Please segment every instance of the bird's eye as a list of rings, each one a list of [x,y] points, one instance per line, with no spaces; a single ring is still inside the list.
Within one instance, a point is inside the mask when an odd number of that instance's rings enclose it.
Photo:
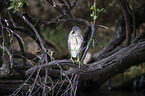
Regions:
[[[74,31],[71,33],[74,34],[76,32]]]

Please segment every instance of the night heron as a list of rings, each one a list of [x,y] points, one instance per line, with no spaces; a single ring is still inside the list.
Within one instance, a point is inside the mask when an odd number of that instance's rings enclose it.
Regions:
[[[71,56],[71,60],[73,61],[74,60],[78,62],[80,62],[79,59],[79,55],[82,45],[83,39],[81,31],[79,27],[75,26],[74,26],[69,34],[68,41],[68,48],[70,52]],[[79,66],[80,68],[80,65]]]

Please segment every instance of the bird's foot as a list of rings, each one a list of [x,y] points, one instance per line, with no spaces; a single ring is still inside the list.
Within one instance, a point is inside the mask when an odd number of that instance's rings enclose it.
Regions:
[[[70,60],[74,63],[73,64],[77,63],[75,64],[79,64],[79,69],[80,67],[86,65],[84,66],[89,66],[87,65],[82,63],[79,59],[79,58],[76,60],[71,59],[73,58],[68,59]]]
[[[74,65],[74,59],[73,61],[72,57],[68,60],[71,60],[73,63]]]
[[[79,68],[84,65],[86,64],[84,64],[78,59],[75,61],[79,64]]]

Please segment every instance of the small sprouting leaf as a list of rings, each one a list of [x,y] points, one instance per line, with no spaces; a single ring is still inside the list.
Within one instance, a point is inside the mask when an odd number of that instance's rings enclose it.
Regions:
[[[90,9],[93,10],[94,10],[94,5],[92,5]]]
[[[15,8],[13,6],[9,6],[7,9],[9,10]]]
[[[95,14],[90,14],[91,17],[95,16],[93,15]]]
[[[22,2],[18,2],[18,7],[22,7],[23,5],[23,3]]]
[[[91,16],[93,20],[96,20],[98,18],[98,14],[104,10],[104,8],[100,8],[102,9],[97,8],[97,5],[96,0],[94,2],[94,3],[90,8],[91,11],[92,9],[92,13],[90,14],[90,18]]]
[[[94,16],[93,19],[94,20],[96,20],[98,16]]]
[[[20,12],[20,8],[22,8],[25,3],[28,5],[29,5],[27,1],[25,0],[11,0],[10,7],[9,5],[8,9],[13,9],[14,11],[13,10],[14,14],[16,11]]]
[[[100,11],[103,11],[105,9],[103,8],[102,7]]]

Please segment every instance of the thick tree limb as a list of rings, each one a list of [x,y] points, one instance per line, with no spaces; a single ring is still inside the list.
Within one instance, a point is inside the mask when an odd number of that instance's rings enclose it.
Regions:
[[[145,53],[145,41],[139,43],[133,44],[125,48],[106,58],[101,60],[102,61],[95,62],[91,64],[88,64],[88,66],[81,66],[80,70],[78,67],[78,65],[74,64],[70,64],[73,62],[69,60],[58,60],[47,63],[49,64],[45,64],[38,66],[34,67],[26,71],[27,74],[29,74],[34,70],[36,70],[40,68],[52,67],[57,66],[57,62],[60,66],[67,66],[65,65],[72,67],[70,70],[66,71],[62,74],[66,75],[65,74],[69,75],[72,74],[77,74],[81,75],[79,77],[80,80],[88,80],[95,79],[96,83],[97,81],[99,85],[103,84],[104,82],[116,74],[123,72],[128,68],[133,65],[139,64],[145,61],[145,57],[144,59]]]
[[[135,65],[139,64],[143,62],[145,62],[145,57],[144,59],[145,53],[145,40],[144,42],[136,43],[133,44],[127,47],[104,59],[98,62],[95,62],[91,64],[88,64],[88,66],[81,66],[81,68],[79,69],[77,64],[72,64],[73,62],[69,60],[58,60],[54,61],[44,64],[34,67],[33,67],[25,72],[27,73],[25,74],[29,74],[34,71],[33,70],[37,71],[41,66],[42,69],[49,68],[48,71],[49,75],[51,76],[55,76],[59,78],[61,74],[60,73],[59,71],[52,69],[50,68],[57,67],[57,63],[58,64],[61,66],[67,66],[65,65],[72,67],[71,69],[62,73],[64,75],[79,74],[79,80],[91,80],[95,81],[97,85],[101,85],[107,80],[116,74],[124,72],[126,69],[133,65]],[[17,68],[23,68],[25,67],[21,64],[22,65],[15,65],[14,63],[13,67],[17,70]],[[46,74],[42,74],[40,71],[42,77],[43,76]],[[19,67],[22,66],[24,67]],[[44,73],[43,70],[42,72]]]
[[[89,70],[93,71],[91,72],[80,74],[80,79],[84,80],[84,79],[88,80],[87,79],[97,78],[96,79],[98,78],[99,82],[102,82],[101,85],[105,80],[106,82],[107,78],[109,78],[115,75],[115,74],[123,72],[128,68],[133,65],[139,64],[143,62],[145,62],[145,57],[144,59],[145,53],[145,40],[144,42],[136,43],[135,45],[135,43],[125,48],[106,58],[101,60],[102,61],[96,62],[90,65],[88,70]],[[100,69],[100,68],[102,67],[102,69],[101,70],[97,70]],[[89,76],[90,77],[85,77],[85,76]],[[100,78],[103,77],[102,79]],[[105,79],[106,77],[106,80]],[[97,80],[96,81],[98,82]]]

